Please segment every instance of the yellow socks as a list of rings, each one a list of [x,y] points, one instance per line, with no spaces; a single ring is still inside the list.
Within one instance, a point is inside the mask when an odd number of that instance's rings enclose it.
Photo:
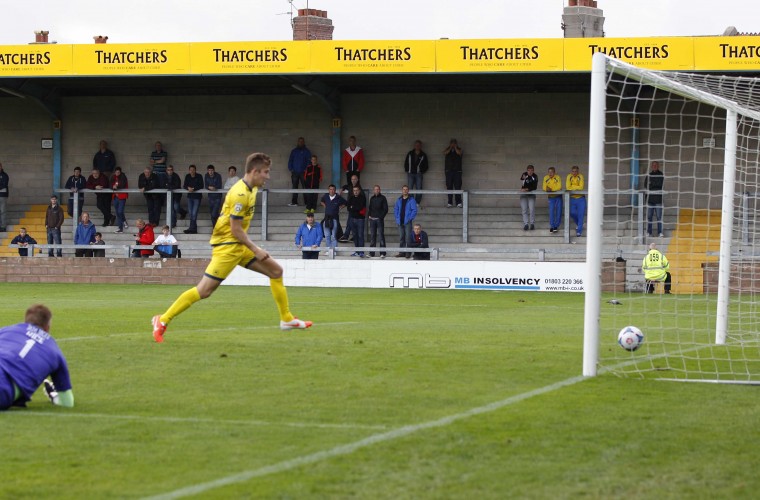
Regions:
[[[180,314],[201,299],[200,295],[196,287],[193,287],[180,295],[165,313],[161,316],[160,321],[165,324],[167,324],[175,317]],[[286,298],[286,305],[287,303],[287,296]]]
[[[282,277],[275,279],[270,279],[270,287],[272,295],[277,305],[281,320],[287,322],[292,321],[294,318],[289,309],[289,305],[287,292],[283,282],[283,278]]]

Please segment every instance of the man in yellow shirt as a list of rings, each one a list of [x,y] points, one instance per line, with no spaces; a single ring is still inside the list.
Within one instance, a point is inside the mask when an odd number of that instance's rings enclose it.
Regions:
[[[584,220],[586,212],[586,200],[585,195],[572,193],[570,197],[569,204],[569,213],[570,219],[574,221],[576,225],[576,236],[579,237],[582,235]],[[570,173],[566,179],[566,189],[569,191],[579,191],[584,190],[585,186],[583,175],[579,173],[579,166],[573,166]]]
[[[283,269],[266,251],[252,242],[247,233],[254,211],[258,188],[263,187],[270,178],[271,158],[263,153],[252,153],[246,160],[245,175],[228,191],[218,220],[213,230],[210,243],[213,248],[211,261],[197,286],[182,293],[164,314],[154,316],[152,320],[154,341],[162,342],[169,322],[196,302],[209,297],[232,271],[238,265],[269,277],[271,291],[278,308],[280,316],[280,328],[284,330],[309,328],[313,322],[296,319],[290,312],[287,292],[282,279]]]
[[[650,249],[642,263],[642,268],[646,282],[646,293],[650,294],[654,292],[654,282],[659,281],[664,281],[664,294],[671,294],[671,275],[669,272],[669,262],[665,255],[656,249],[656,243],[651,243],[649,247]]]
[[[562,194],[550,194],[548,197],[549,211],[550,233],[557,232],[561,223],[562,211]],[[557,175],[554,167],[548,167],[548,173],[543,179],[543,191],[548,192],[560,192],[562,189],[562,183],[561,178]]]

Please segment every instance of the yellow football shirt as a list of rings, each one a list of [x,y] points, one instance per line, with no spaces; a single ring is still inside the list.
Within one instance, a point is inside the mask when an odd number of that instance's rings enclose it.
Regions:
[[[255,205],[258,188],[256,187],[251,188],[241,178],[227,193],[220,214],[211,236],[210,242],[211,246],[238,243],[231,231],[230,219],[241,219],[243,231],[247,232],[254,214]]]

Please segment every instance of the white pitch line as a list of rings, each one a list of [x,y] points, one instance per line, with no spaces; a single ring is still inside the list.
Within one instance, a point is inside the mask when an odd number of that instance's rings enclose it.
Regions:
[[[85,340],[104,339],[119,337],[141,335],[150,338],[150,331],[146,330],[141,332],[132,332],[118,333],[103,335],[84,336],[63,338],[56,338],[56,342],[77,341]],[[214,332],[237,331],[244,332],[254,330],[265,330],[278,327],[274,326],[251,326],[249,327],[237,327],[215,328],[193,329],[180,329],[179,332],[184,333],[197,333]],[[319,323],[314,326],[336,326],[357,324],[360,322],[332,322],[328,323]],[[307,330],[308,333],[315,330]]]
[[[513,404],[569,386],[576,384],[587,379],[582,376],[577,376],[544,387],[513,396],[497,402],[492,403],[438,419],[418,424],[405,426],[386,432],[375,434],[357,441],[259,468],[246,471],[211,481],[197,484],[182,488],[166,493],[146,498],[145,500],[167,500],[200,494],[218,488],[248,481],[253,478],[260,477],[285,471],[331,458],[348,454],[369,446],[394,440],[425,430],[446,426],[455,422],[475,416],[491,412]]]
[[[262,426],[278,426],[300,428],[350,429],[384,430],[389,426],[381,425],[341,424],[293,422],[272,422],[261,420],[237,420],[189,417],[172,417],[129,415],[121,415],[86,413],[74,413],[63,410],[59,412],[9,412],[9,414],[15,414],[19,415],[64,418],[90,418],[95,419],[140,421],[178,423],[200,423]]]

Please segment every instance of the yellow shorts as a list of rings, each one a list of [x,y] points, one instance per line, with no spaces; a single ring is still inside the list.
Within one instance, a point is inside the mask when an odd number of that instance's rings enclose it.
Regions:
[[[205,271],[205,275],[215,280],[222,281],[227,278],[234,268],[239,265],[245,267],[252,263],[255,259],[254,253],[247,247],[241,244],[229,244],[227,245],[220,245],[213,247],[211,260]]]

